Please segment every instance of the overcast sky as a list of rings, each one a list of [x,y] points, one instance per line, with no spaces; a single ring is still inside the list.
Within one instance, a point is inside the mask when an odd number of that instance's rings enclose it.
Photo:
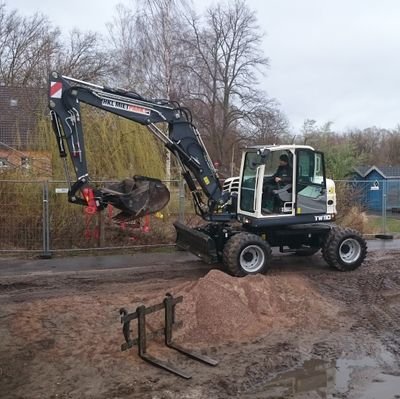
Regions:
[[[270,59],[270,68],[261,83],[261,88],[278,100],[289,119],[294,132],[299,130],[304,120],[308,118],[315,119],[320,125],[331,120],[335,127],[342,130],[354,127],[363,128],[374,125],[379,127],[394,128],[400,123],[400,0],[247,0],[250,7],[256,11],[261,29],[266,33],[263,45],[265,53]],[[7,5],[28,14],[38,10],[49,16],[55,24],[67,31],[75,27],[104,32],[106,22],[110,21],[116,4],[130,2],[118,0],[69,0],[61,2],[50,0],[8,0]],[[201,10],[210,0],[193,0],[197,9]]]

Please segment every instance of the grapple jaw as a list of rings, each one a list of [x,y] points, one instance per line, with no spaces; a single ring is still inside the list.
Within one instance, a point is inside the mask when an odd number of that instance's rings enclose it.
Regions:
[[[169,201],[170,195],[168,188],[158,179],[141,176],[135,176],[132,178],[128,178],[118,183],[114,183],[110,184],[104,188],[99,189],[103,202],[109,204],[122,211],[114,219],[121,220],[134,220],[150,214],[156,213],[165,207]]]

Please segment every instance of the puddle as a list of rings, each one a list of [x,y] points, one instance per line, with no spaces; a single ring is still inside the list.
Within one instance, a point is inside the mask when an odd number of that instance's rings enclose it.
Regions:
[[[379,358],[366,357],[358,359],[350,359],[342,358],[331,362],[315,359],[305,362],[302,367],[279,375],[264,386],[265,398],[274,397],[278,394],[282,397],[310,397],[305,394],[313,394],[319,398],[333,398],[332,394],[341,394],[347,397],[346,393],[351,393],[355,395],[349,397],[367,399],[389,399],[400,398],[400,374],[396,375],[386,374],[381,371],[383,366],[394,366],[395,360],[390,352],[382,352]]]
[[[336,362],[336,378],[335,387],[336,391],[342,393],[346,392],[349,388],[349,384],[351,381],[351,375],[354,370],[367,367],[370,368],[378,368],[378,361],[370,357],[365,357],[360,359],[338,359]]]
[[[295,394],[316,392],[321,398],[327,398],[327,394],[331,392],[335,385],[335,375],[336,371],[335,366],[335,362],[329,363],[322,360],[313,359],[304,363],[302,368],[283,373],[267,383],[265,391],[267,395],[265,398],[272,397],[268,395],[270,393],[275,396],[279,391],[279,397],[284,397]]]
[[[387,374],[381,373],[376,376],[372,382],[368,384],[362,389],[363,393],[359,397],[362,399],[393,399],[400,398],[400,376],[396,375],[398,376]]]

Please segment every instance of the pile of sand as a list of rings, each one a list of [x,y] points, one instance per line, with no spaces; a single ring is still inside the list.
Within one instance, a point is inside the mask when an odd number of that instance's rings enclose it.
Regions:
[[[191,342],[215,344],[231,341],[244,341],[251,338],[290,328],[314,328],[324,320],[333,319],[337,313],[336,305],[328,301],[317,293],[311,284],[303,277],[291,275],[268,276],[258,275],[236,278],[217,270],[212,270],[207,275],[196,282],[186,286],[178,288],[176,294],[182,294],[184,298],[183,303],[177,306],[177,318],[183,321],[184,325],[176,334],[176,339]]]

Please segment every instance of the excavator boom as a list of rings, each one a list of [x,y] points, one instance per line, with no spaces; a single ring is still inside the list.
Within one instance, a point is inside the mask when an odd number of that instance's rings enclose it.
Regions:
[[[91,188],[87,165],[80,103],[84,103],[125,118],[143,125],[175,155],[182,169],[182,174],[192,194],[197,213],[206,220],[217,221],[229,221],[233,215],[223,209],[229,200],[223,190],[214,167],[199,133],[193,124],[190,111],[177,103],[167,100],[147,99],[133,92],[97,85],[61,75],[52,71],[49,81],[49,106],[60,155],[64,159],[67,178],[70,182],[66,159],[69,152],[76,175],[76,181],[71,184],[68,197],[70,202],[88,206],[90,201],[93,207],[100,210],[111,204],[122,211],[122,214],[131,219],[135,219],[162,209],[169,202],[169,192],[160,180],[140,176],[136,176],[105,188]],[[87,198],[83,193],[93,189],[94,201]],[[158,125],[163,124],[169,129],[167,134]]]

